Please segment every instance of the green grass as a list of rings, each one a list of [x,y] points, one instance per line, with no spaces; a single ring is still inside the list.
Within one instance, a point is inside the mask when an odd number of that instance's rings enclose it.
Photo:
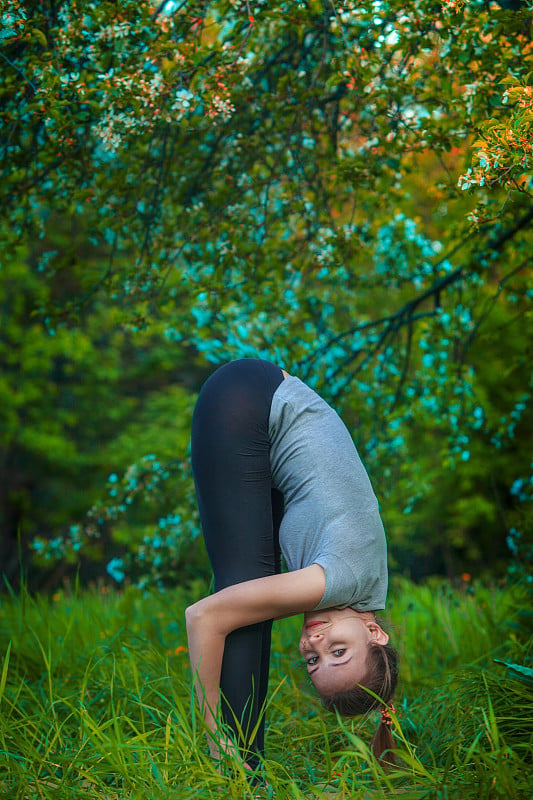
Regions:
[[[297,653],[299,618],[280,621],[274,628],[265,774],[268,785],[251,789],[238,762],[229,759],[221,776],[207,756],[202,724],[192,699],[183,616],[184,607],[202,593],[200,584],[189,595],[180,590],[146,596],[131,588],[121,595],[103,591],[61,592],[52,598],[4,597],[0,606],[0,798],[56,800],[83,798],[138,800],[205,798],[382,798],[395,797],[443,800],[528,799],[532,796],[533,690],[530,673],[509,668],[493,659],[530,667],[532,650],[530,600],[521,589],[507,586],[454,588],[440,581],[417,586],[399,580],[392,585],[390,611],[393,633],[402,655],[402,681],[397,698],[397,723],[394,728],[403,766],[387,774],[369,757],[368,746],[376,719],[341,721],[323,711],[309,684]]]

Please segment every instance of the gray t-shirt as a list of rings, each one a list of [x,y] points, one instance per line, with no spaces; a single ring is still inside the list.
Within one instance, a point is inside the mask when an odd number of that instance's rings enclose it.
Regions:
[[[317,563],[324,568],[326,582],[325,593],[316,608],[351,607],[359,611],[384,609],[387,589],[387,560],[385,535],[376,498],[367,474],[348,431],[338,414],[317,394],[299,379],[292,376],[283,380],[273,396],[269,420],[270,456],[273,485],[284,494],[285,510],[280,529],[280,546],[290,571]]]

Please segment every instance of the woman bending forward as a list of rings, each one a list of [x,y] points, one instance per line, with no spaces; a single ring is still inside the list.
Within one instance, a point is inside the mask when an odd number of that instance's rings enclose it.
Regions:
[[[397,656],[374,613],[384,607],[387,587],[386,542],[377,502],[368,477],[348,431],[335,411],[302,381],[269,362],[245,358],[220,367],[204,384],[195,407],[192,425],[192,463],[203,534],[214,575],[215,592],[185,610],[190,658],[200,704],[209,731],[211,755],[218,757],[220,747],[231,746],[217,728],[220,716],[249,765],[256,766],[264,751],[264,705],[267,691],[272,620],[303,613],[304,618],[299,647],[310,677],[326,707],[349,717],[379,707],[383,715],[372,745],[377,757],[391,747],[389,704],[397,682]],[[281,574],[280,550],[290,571]],[[364,686],[382,699],[377,700]]]

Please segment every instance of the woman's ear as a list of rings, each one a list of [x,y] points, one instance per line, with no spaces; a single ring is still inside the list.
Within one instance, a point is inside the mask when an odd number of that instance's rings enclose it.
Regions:
[[[389,636],[380,626],[376,621],[368,621],[366,624],[368,629],[370,633],[370,640],[372,644],[386,645],[389,641]]]

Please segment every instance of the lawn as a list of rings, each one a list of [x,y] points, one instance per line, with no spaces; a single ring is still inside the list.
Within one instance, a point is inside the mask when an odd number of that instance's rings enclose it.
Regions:
[[[207,756],[205,738],[191,693],[183,609],[206,590],[200,582],[190,589],[147,594],[131,587],[120,593],[100,589],[61,591],[50,597],[4,596],[0,605],[0,797],[9,800],[73,800],[77,798],[144,800],[203,798],[383,798],[394,797],[443,800],[530,799],[533,792],[533,722],[532,619],[530,595],[519,586],[502,583],[491,586],[466,583],[456,586],[437,580],[418,586],[399,579],[392,584],[386,620],[402,655],[401,682],[396,702],[395,734],[402,766],[386,774],[371,758],[367,749],[376,720],[339,720],[322,710],[307,678],[296,647],[300,622],[297,617],[275,623],[267,736],[267,759],[264,765],[265,784],[250,788],[239,762],[228,759],[220,774]]]

